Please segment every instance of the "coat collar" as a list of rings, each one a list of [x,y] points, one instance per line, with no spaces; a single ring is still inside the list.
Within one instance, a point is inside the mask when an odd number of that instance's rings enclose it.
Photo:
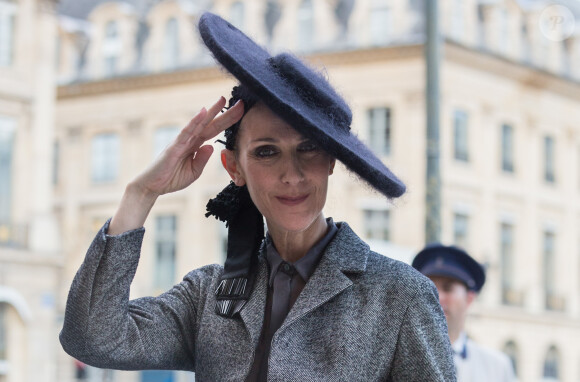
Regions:
[[[318,265],[288,315],[279,332],[300,318],[328,301],[349,287],[353,284],[346,273],[360,273],[366,270],[368,256],[370,251],[369,246],[358,237],[346,223],[337,223],[338,231],[335,237],[328,245]],[[267,283],[268,273],[266,261],[262,258],[259,264],[259,272],[252,296],[240,313],[242,319],[249,333],[254,349],[258,342],[262,329],[267,292]]]

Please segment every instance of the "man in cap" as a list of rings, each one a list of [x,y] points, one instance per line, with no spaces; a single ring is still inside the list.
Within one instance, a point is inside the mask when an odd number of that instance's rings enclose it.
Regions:
[[[431,279],[437,288],[440,302],[447,320],[449,337],[455,353],[454,357],[458,382],[493,382],[515,381],[514,371],[510,360],[505,354],[480,345],[468,338],[465,332],[465,325],[468,309],[485,283],[485,273],[483,267],[463,250],[454,246],[446,246],[439,244],[431,244],[420,251],[412,262],[412,266]]]

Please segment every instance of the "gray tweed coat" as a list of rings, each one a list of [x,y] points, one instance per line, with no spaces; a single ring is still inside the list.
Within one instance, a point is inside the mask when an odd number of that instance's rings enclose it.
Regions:
[[[445,321],[433,283],[409,266],[373,252],[345,223],[338,223],[339,231],[327,248],[318,266],[281,327],[273,337],[268,372],[268,381],[422,381],[455,381],[455,372]],[[180,283],[160,296],[129,300],[130,285],[136,271],[144,229],[134,230],[114,237],[106,235],[107,223],[94,240],[71,286],[60,340],[66,352],[85,363],[98,367],[128,370],[149,369],[195,370],[197,381],[243,381],[250,369],[262,326],[267,289],[267,266],[262,254],[255,291],[237,319],[228,319],[214,314],[216,282],[224,268],[217,265],[206,266],[188,273]]]

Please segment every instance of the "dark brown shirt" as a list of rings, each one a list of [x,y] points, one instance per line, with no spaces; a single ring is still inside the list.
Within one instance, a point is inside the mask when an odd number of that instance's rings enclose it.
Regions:
[[[337,232],[337,228],[332,219],[327,219],[328,230],[324,237],[311,248],[305,256],[293,263],[285,262],[278,253],[269,235],[266,236],[266,258],[269,268],[269,285],[266,304],[264,322],[261,335],[256,349],[254,361],[246,382],[267,382],[268,359],[273,335],[279,329],[291,308],[314,271],[323,253],[325,248]]]

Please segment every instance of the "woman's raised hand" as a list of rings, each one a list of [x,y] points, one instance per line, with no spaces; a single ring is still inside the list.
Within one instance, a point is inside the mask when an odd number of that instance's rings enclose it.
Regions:
[[[180,133],[174,142],[164,150],[154,163],[150,166],[127,186],[120,205],[109,226],[108,234],[113,235],[143,226],[147,216],[158,196],[183,189],[192,184],[201,174],[213,151],[213,146],[204,144],[238,121],[243,115],[244,107],[241,100],[221,115],[215,116],[224,108],[226,101],[222,96],[215,104],[208,109],[203,108]]]
[[[221,97],[216,103],[207,110],[203,108],[180,133],[174,142],[166,148],[153,164],[132,182],[146,193],[156,197],[160,195],[180,190],[192,184],[200,175],[213,151],[213,146],[204,144],[240,119],[243,114],[243,105],[240,101],[233,107],[217,117],[216,116],[225,105],[225,98]]]

